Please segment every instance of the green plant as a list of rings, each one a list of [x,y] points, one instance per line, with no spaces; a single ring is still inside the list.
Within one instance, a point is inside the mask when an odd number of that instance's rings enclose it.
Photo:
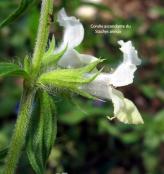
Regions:
[[[35,172],[39,174],[44,172],[46,162],[54,142],[57,130],[56,123],[55,105],[51,95],[52,91],[57,89],[58,90],[72,92],[79,94],[90,99],[99,99],[112,100],[114,107],[114,117],[107,117],[110,119],[116,118],[124,123],[135,124],[143,123],[141,116],[134,104],[130,100],[125,98],[121,92],[115,89],[117,87],[124,86],[132,83],[133,81],[134,73],[141,61],[138,57],[137,52],[130,41],[126,42],[121,41],[117,42],[122,46],[120,48],[124,55],[123,61],[113,72],[107,73],[101,73],[102,69],[99,70],[95,67],[104,60],[92,56],[78,53],[74,48],[80,44],[83,39],[84,33],[84,29],[81,23],[74,17],[68,17],[63,8],[58,14],[58,21],[65,29],[63,43],[55,50],[55,40],[53,36],[48,48],[46,50],[51,21],[51,17],[53,9],[53,0],[43,0],[42,4],[39,27],[34,52],[31,60],[27,55],[24,59],[24,63],[23,68],[13,63],[0,63],[0,77],[15,76],[21,76],[24,80],[22,97],[20,103],[18,117],[8,153],[6,164],[4,171],[5,174],[13,174],[19,159],[23,147],[25,147],[28,157],[30,163]],[[19,15],[22,11],[18,8],[18,10],[2,23],[1,27],[10,22],[15,16]],[[28,1],[21,1],[21,3],[26,2]],[[24,4],[22,8],[25,8]]]

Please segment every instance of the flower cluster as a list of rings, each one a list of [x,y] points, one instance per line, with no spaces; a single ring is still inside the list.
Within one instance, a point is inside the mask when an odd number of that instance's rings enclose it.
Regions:
[[[68,17],[64,9],[61,9],[58,14],[58,21],[60,26],[64,27],[64,34],[63,39],[59,47],[54,50],[54,38],[52,41],[49,50],[45,54],[43,61],[43,65],[51,64],[54,62],[56,63],[58,68],[48,72],[43,73],[37,82],[45,86],[50,84],[56,87],[63,88],[67,88],[77,93],[90,98],[94,98],[104,100],[111,100],[114,106],[114,117],[108,119],[116,118],[122,122],[132,124],[140,124],[144,122],[141,116],[133,102],[123,96],[122,92],[120,92],[115,88],[128,85],[133,82],[134,74],[137,68],[137,66],[141,64],[141,60],[139,59],[138,54],[136,50],[133,46],[131,41],[125,42],[121,40],[117,42],[121,47],[120,49],[123,54],[123,59],[122,63],[111,72],[107,73],[101,72],[96,69],[97,64],[103,61],[91,55],[81,54],[74,49],[83,41],[84,35],[84,30],[83,26],[78,19],[72,16]]]

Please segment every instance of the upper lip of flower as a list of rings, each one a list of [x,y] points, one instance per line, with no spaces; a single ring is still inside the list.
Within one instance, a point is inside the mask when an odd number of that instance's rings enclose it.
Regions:
[[[56,52],[54,53],[59,52],[65,48],[68,43],[68,50],[73,49],[81,43],[84,37],[84,30],[83,26],[80,22],[79,20],[72,16],[71,17],[67,16],[66,12],[65,11],[63,7],[59,12],[58,15],[58,19],[59,25],[64,27],[64,31],[63,40],[61,44],[55,51]]]
[[[84,37],[84,28],[83,26],[78,19],[72,16],[70,18],[66,13],[63,7],[59,12],[58,15],[58,19],[59,25],[64,27],[64,33],[62,42],[58,48],[54,51],[54,55],[55,54],[63,50],[67,45],[67,49],[65,53],[59,61],[58,64],[59,66],[67,68],[77,68],[88,64],[92,62],[97,60],[97,58],[93,56],[78,53],[74,48],[81,44],[82,41]]]

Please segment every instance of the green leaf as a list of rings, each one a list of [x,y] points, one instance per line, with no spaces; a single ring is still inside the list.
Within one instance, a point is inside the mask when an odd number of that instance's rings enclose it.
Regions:
[[[46,163],[55,139],[57,130],[55,112],[54,103],[51,97],[45,92],[43,92],[39,91],[38,94],[33,113],[31,118],[31,122],[28,134],[27,143],[27,153],[29,161],[36,174],[43,174],[45,169]]]
[[[116,116],[119,121],[130,124],[143,124],[144,122],[138,110],[134,104],[133,102],[128,99],[124,98],[124,104],[125,104],[123,108],[121,110]]]
[[[18,8],[11,14],[5,19],[0,23],[0,28],[1,28],[9,24],[18,18],[29,6],[33,4],[36,0],[21,0],[21,1]]]
[[[21,76],[25,78],[28,78],[28,74],[22,69],[17,65],[12,63],[0,63],[0,77],[13,76]]]

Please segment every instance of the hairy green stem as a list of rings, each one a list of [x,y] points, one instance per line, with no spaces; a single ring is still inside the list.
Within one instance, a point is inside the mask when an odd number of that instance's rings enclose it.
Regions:
[[[25,142],[26,132],[27,134],[28,125],[30,118],[32,105],[34,94],[36,92],[28,90],[25,89],[23,92],[22,98],[21,99],[20,106],[19,110],[18,117],[15,128],[12,138],[9,151],[8,153],[4,174],[13,174],[15,170],[17,163],[21,154],[21,151]]]
[[[42,0],[41,14],[40,18],[38,31],[36,43],[33,56],[33,62],[32,62],[34,73],[38,73],[41,64],[41,60],[43,56],[46,46],[48,38],[50,23],[50,16],[52,15],[53,7],[53,0]]]
[[[25,142],[25,140],[27,132],[31,114],[31,110],[34,96],[35,96],[35,89],[33,90],[29,90],[34,88],[35,87],[30,87],[24,86],[24,89],[20,104],[20,106],[17,120],[14,132],[12,138],[10,147],[7,158],[4,174],[14,174],[17,163],[21,154],[21,151]],[[37,76],[40,70],[41,62],[46,46],[48,38],[50,23],[50,15],[52,14],[53,4],[53,0],[42,0],[41,14],[40,19],[37,37],[36,43],[33,56],[32,65],[32,71],[33,75],[31,81],[26,83],[32,83],[27,86],[34,86],[35,84],[35,79]]]

